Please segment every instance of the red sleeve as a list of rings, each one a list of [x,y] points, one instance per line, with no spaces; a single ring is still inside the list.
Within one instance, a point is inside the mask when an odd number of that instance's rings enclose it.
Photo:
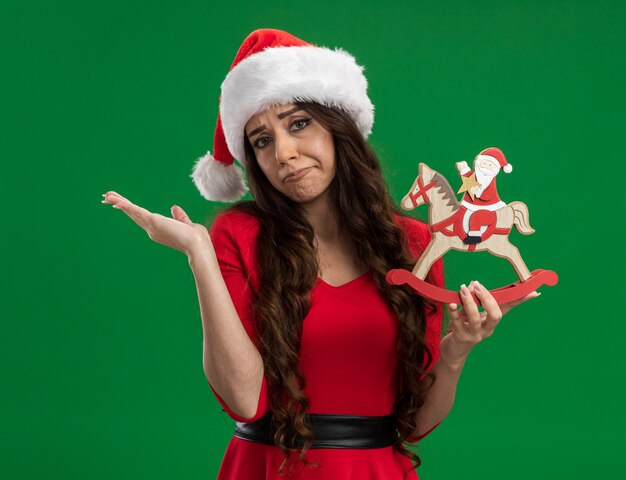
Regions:
[[[442,331],[443,309],[443,305],[439,303],[431,306],[427,306],[425,341],[432,355],[432,360],[427,369],[430,370],[439,357],[439,347]],[[429,244],[432,236],[429,226],[425,223],[405,216],[402,220],[404,224],[405,232],[410,251],[415,258],[419,258]],[[443,259],[441,258],[433,263],[427,276],[426,281],[443,288],[444,286],[444,278]],[[424,368],[426,365],[426,360],[425,358]]]
[[[433,356],[431,364],[428,368],[429,372],[439,358],[439,346],[442,333],[444,305],[438,303],[428,310],[426,321],[427,326],[426,333],[426,342]],[[441,258],[433,263],[426,280],[439,287],[444,288],[444,276],[443,259]],[[428,237],[430,240],[430,232],[428,232]]]
[[[239,216],[227,213],[218,215],[209,232],[216,254],[220,270],[236,310],[242,323],[252,342],[258,346],[258,339],[252,315],[252,305],[253,293],[250,281],[250,267],[253,263],[250,256],[255,247],[248,240],[255,241],[251,238],[249,229],[243,229],[240,222],[232,221],[230,217]],[[237,422],[252,422],[262,417],[269,409],[267,385],[267,379],[264,374],[256,414],[249,418],[242,417],[233,412],[209,383],[216,398],[227,414]]]
[[[430,308],[427,308],[425,342],[432,355],[432,361],[426,370],[430,371],[439,357],[439,347],[442,333],[443,313],[443,305],[439,303]],[[408,220],[410,225],[407,231],[408,235],[409,245],[411,252],[417,259],[423,253],[431,239],[431,233],[428,225],[422,222],[410,219]],[[443,259],[439,258],[432,266],[426,278],[427,281],[440,287],[444,288],[444,276]],[[412,443],[420,441],[436,428],[439,423],[420,436],[416,437],[408,437],[407,441]]]

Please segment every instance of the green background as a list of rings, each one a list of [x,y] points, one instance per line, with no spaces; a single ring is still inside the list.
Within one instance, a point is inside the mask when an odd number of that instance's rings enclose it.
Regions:
[[[457,184],[454,164],[489,146],[500,146],[515,170],[498,178],[499,191],[504,201],[521,200],[529,206],[534,236],[511,235],[530,269],[551,268],[560,274],[559,286],[542,288],[543,296],[508,313],[493,336],[472,350],[461,379],[454,408],[443,424],[421,443],[421,479],[492,478],[601,478],[623,474],[624,315],[621,309],[624,229],[623,207],[626,7],[623,2],[542,1],[300,2],[169,2],[116,0],[103,2],[4,2],[0,10],[2,192],[3,196],[0,435],[0,476],[7,479],[61,479],[214,478],[234,426],[213,397],[203,373],[201,321],[192,273],[183,254],[154,243],[124,214],[100,203],[103,192],[114,189],[143,207],[168,215],[171,204],[180,204],[197,223],[207,220],[217,205],[202,200],[188,176],[194,161],[212,147],[219,87],[243,38],[255,28],[280,28],[319,45],[345,48],[365,67],[377,116],[371,141],[383,160],[393,196],[398,202],[412,184],[418,162],[427,162]],[[491,288],[515,280],[512,268],[501,258],[452,252],[446,256],[447,284],[451,289],[476,278]],[[412,214],[425,218],[425,208]]]

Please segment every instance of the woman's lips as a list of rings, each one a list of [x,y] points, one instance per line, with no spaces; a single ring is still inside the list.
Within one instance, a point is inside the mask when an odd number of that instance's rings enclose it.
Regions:
[[[285,183],[298,180],[299,179],[306,175],[308,172],[312,167],[310,167],[299,170],[293,174],[290,175],[285,178]]]

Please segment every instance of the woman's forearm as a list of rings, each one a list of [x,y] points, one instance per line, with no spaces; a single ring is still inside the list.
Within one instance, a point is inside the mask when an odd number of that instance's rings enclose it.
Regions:
[[[424,405],[420,409],[417,420],[418,429],[412,436],[416,438],[422,436],[444,420],[450,411],[454,403],[457,386],[465,361],[453,364],[447,361],[443,358],[439,358],[431,370],[436,376],[436,381],[427,393]]]
[[[188,255],[189,263],[194,275],[202,318],[203,332],[203,366],[207,380],[228,406],[238,415],[248,418],[256,413],[263,375],[263,364],[260,354],[250,339],[239,318],[221,273],[213,247],[210,240],[198,242]]]

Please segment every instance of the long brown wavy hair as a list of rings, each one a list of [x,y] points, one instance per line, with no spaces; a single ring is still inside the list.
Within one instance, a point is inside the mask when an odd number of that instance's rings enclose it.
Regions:
[[[274,441],[286,456],[277,473],[284,474],[292,451],[308,466],[320,466],[307,460],[306,453],[315,439],[306,412],[309,402],[303,391],[306,381],[298,365],[303,320],[310,310],[310,293],[316,282],[319,269],[313,229],[297,204],[276,190],[261,171],[250,143],[245,135],[247,181],[254,201],[243,201],[228,207],[256,216],[261,224],[257,244],[257,252],[272,252],[272,255],[258,255],[258,267],[260,274],[260,289],[255,294],[253,309],[259,340],[259,348],[268,382],[269,400],[276,430]],[[389,285],[386,280],[386,272],[393,268],[413,269],[416,259],[412,257],[403,233],[394,221],[393,214],[402,215],[389,195],[378,158],[347,114],[340,110],[313,103],[297,103],[334,136],[336,174],[329,188],[330,199],[339,223],[353,241],[355,255],[367,265],[379,290],[399,322],[397,349],[399,357],[398,372],[401,387],[392,411],[399,436],[394,448],[414,462],[404,475],[421,464],[420,456],[404,447],[407,438],[417,430],[417,414],[425,399],[425,394],[435,381],[435,375],[426,371],[432,363],[432,354],[425,344],[425,316],[434,307],[408,287]]]

